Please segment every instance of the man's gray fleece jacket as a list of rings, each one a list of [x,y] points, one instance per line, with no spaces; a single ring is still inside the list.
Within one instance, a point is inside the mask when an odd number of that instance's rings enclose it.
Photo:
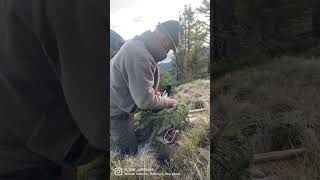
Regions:
[[[127,41],[121,48],[119,52],[114,56],[110,62],[110,115],[113,116],[131,112],[135,105],[140,109],[156,110],[166,108],[169,104],[169,99],[167,98],[155,95],[155,93],[158,87],[160,79],[158,62],[166,58],[167,54],[160,44],[159,40],[153,35],[151,31],[147,31],[139,36]]]

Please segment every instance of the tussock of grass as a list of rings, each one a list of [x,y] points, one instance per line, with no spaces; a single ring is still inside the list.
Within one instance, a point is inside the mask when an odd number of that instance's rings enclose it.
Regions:
[[[208,109],[209,109],[210,103],[210,80],[197,80],[192,82],[184,84],[179,86],[173,90],[173,98],[177,99],[180,102],[188,105],[191,102],[195,102],[200,101],[202,102],[204,107]]]
[[[119,179],[124,180],[133,178],[132,176],[115,176],[114,172],[115,168],[122,168],[124,172],[127,172],[134,168],[134,169],[138,169],[142,168],[149,169],[153,168],[154,170],[158,170],[159,166],[156,160],[155,155],[155,154],[152,149],[149,145],[147,145],[143,147],[139,147],[138,154],[134,156],[126,156],[128,155],[123,156],[121,155],[117,152],[111,152],[110,157],[111,179]],[[139,177],[137,176],[134,178],[138,179],[143,179],[143,177]]]
[[[183,134],[179,141],[181,142],[174,155],[173,156],[173,161],[178,162],[179,162],[179,157],[184,156],[192,159],[197,157],[198,155],[198,151],[197,147],[204,147],[202,148],[209,146],[209,140],[207,136],[208,136],[209,130],[209,124],[208,120],[202,120],[200,124],[195,128],[190,128],[187,132]],[[179,168],[181,168],[184,166],[180,162],[175,164],[179,164]]]
[[[214,136],[211,142],[212,143],[211,164],[211,172],[213,172],[211,176],[212,179],[226,179],[243,180],[250,179],[250,175],[247,171],[253,156],[252,147],[246,139],[242,132],[243,127],[240,121],[232,121],[228,120],[225,124],[221,125],[218,134]]]
[[[136,168],[140,168],[144,167],[148,169],[152,168],[158,172],[177,173],[181,173],[181,175],[176,177],[171,177],[174,179],[201,179],[205,180],[210,179],[210,166],[209,157],[210,159],[209,141],[208,137],[209,131],[209,120],[205,119],[195,128],[190,128],[185,131],[181,136],[179,140],[180,144],[175,148],[174,152],[167,158],[165,162],[160,162],[157,158],[158,156],[156,147],[152,146],[149,143],[145,146],[140,148],[136,156],[121,156],[116,152],[111,152],[111,162],[110,167],[112,171],[115,167],[120,167],[124,169]],[[149,179],[164,178],[166,177],[138,176],[130,176],[122,177],[116,176],[111,171],[111,179],[141,179],[145,178]]]
[[[209,123],[208,119],[204,119],[196,128],[191,128],[185,132],[182,136],[179,141],[180,141],[179,146],[175,150],[175,151],[170,157],[166,170],[173,172],[179,172],[183,175],[179,178],[186,179],[192,178],[197,179],[210,179],[209,170],[210,172],[209,165],[210,152],[209,147],[209,140],[208,136],[209,132]]]

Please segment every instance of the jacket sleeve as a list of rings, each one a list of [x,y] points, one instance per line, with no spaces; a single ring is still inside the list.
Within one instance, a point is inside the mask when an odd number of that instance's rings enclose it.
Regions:
[[[70,4],[66,3],[65,7],[61,7],[61,11],[57,11],[57,14],[52,18],[50,23],[54,37],[56,40],[59,56],[59,74],[63,92],[70,112],[75,122],[90,144],[97,149],[102,150],[107,150],[109,144],[107,140],[109,127],[107,122],[107,110],[108,100],[106,99],[108,94],[108,86],[107,81],[109,78],[107,62],[108,55],[107,40],[108,33],[107,32],[107,9],[106,1],[71,0],[67,0]]]
[[[155,95],[155,90],[153,89],[154,81],[154,73],[155,69],[154,65],[150,62],[150,60],[145,57],[137,57],[137,59],[132,60],[130,64],[131,64],[132,68],[128,68],[128,69],[132,70],[128,72],[128,76],[129,86],[130,92],[133,99],[136,104],[140,109],[157,110],[166,108],[169,104],[169,98],[162,97],[157,95]]]

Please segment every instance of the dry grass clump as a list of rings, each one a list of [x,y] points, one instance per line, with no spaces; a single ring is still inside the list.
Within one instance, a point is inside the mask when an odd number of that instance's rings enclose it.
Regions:
[[[176,147],[175,151],[170,158],[168,164],[167,169],[173,172],[180,172],[181,174],[180,178],[185,179],[191,179],[189,178],[198,179],[210,179],[210,167],[209,169],[210,164],[209,160],[210,156],[210,152],[209,147],[210,145],[208,136],[209,132],[209,119],[205,119],[199,123],[197,127],[187,130],[182,136],[179,141],[180,142],[178,147]]]
[[[114,170],[115,172],[115,168],[122,168],[124,174],[125,173],[129,173],[131,169],[139,169],[143,168],[148,169],[154,169],[154,171],[160,170],[159,169],[159,165],[155,158],[155,154],[152,149],[149,145],[145,145],[147,146],[140,147],[137,154],[134,156],[129,156],[127,155],[123,156],[121,155],[117,152],[111,151],[110,156],[110,170],[111,175],[110,178],[113,179],[125,180],[136,179],[142,179],[147,178],[151,180],[152,176],[136,176],[128,175],[116,176]]]
[[[192,82],[181,85],[173,90],[173,98],[177,99],[180,102],[185,104],[191,109],[205,108],[209,110],[210,108],[210,80],[197,80]]]
[[[223,179],[245,180],[250,178],[250,174],[248,173],[248,169],[253,156],[252,148],[248,141],[246,141],[246,137],[242,134],[243,127],[239,121],[228,121],[224,124],[219,126],[219,130],[217,134],[212,138],[211,143],[212,150],[211,157],[211,178],[225,180]]]
[[[125,169],[140,168],[144,167],[148,169],[153,168],[155,172],[180,173],[180,176],[172,176],[169,178],[175,179],[197,179],[206,180],[210,179],[210,157],[209,140],[208,136],[209,132],[209,119],[204,119],[197,127],[188,129],[183,133],[179,139],[179,143],[174,148],[174,153],[168,155],[165,161],[159,161],[158,157],[157,148],[148,144],[145,146],[140,148],[137,155],[133,156],[121,156],[116,152],[111,152],[111,161],[110,165],[111,171],[118,167]],[[163,176],[115,176],[113,171],[111,172],[111,179],[144,179],[142,178],[151,179],[165,179],[169,177]]]

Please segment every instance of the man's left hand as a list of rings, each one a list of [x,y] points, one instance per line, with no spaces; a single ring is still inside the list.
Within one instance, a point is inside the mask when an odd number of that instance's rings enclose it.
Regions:
[[[155,95],[160,96],[161,96],[161,94],[158,90],[157,92],[156,90]]]

